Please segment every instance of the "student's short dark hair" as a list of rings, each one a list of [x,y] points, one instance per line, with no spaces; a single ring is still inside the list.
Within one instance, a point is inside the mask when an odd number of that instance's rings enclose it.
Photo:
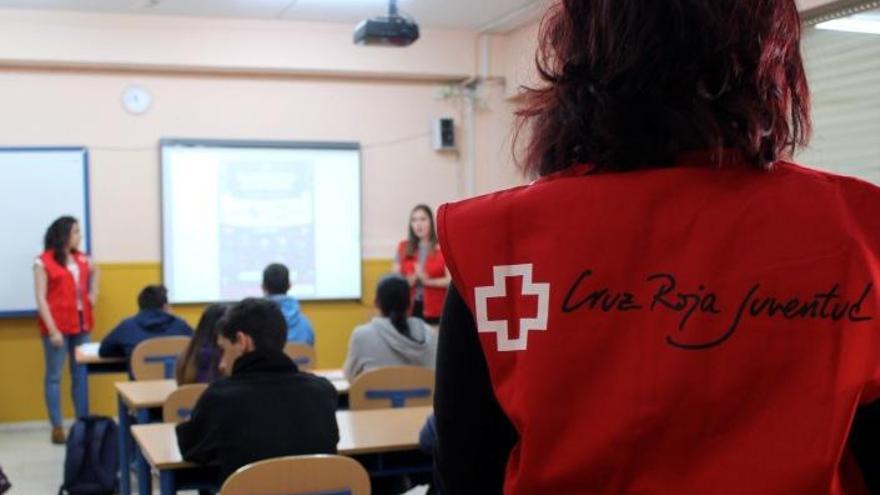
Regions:
[[[282,350],[286,342],[287,328],[285,319],[277,304],[271,300],[260,298],[247,298],[232,306],[218,324],[222,335],[231,341],[235,340],[236,333],[240,331],[251,337],[257,350]]]
[[[163,308],[168,303],[167,294],[167,289],[162,285],[147,285],[140,293],[138,297],[138,305],[140,310],[158,310]]]
[[[267,266],[263,272],[263,288],[270,294],[286,294],[289,290],[291,285],[290,282],[289,270],[285,265],[278,263],[274,263]]]

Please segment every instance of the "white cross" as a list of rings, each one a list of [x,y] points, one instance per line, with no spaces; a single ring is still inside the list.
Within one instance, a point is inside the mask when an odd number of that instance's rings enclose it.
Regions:
[[[527,349],[528,331],[546,331],[549,309],[549,299],[550,283],[533,283],[533,264],[521,264],[517,265],[493,266],[493,286],[475,287],[476,321],[478,332],[493,332],[497,334],[497,351],[502,352],[521,351]],[[536,318],[519,318],[520,333],[516,339],[511,339],[507,320],[488,320],[488,299],[493,298],[506,298],[506,281],[507,277],[522,277],[522,295],[529,296],[537,296],[538,300]]]

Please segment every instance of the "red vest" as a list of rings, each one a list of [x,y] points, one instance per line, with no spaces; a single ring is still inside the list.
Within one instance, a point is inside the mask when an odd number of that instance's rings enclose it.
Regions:
[[[880,189],[865,183],[780,162],[770,174],[737,163],[718,170],[698,156],[674,168],[588,176],[583,165],[519,188],[444,206],[437,212],[440,239],[453,280],[474,315],[496,397],[520,435],[507,464],[505,495],[626,493],[696,495],[857,494],[861,479],[844,474],[846,436],[856,406],[880,398]]]
[[[54,321],[59,331],[66,335],[74,335],[80,333],[80,327],[79,312],[77,308],[77,286],[70,271],[55,260],[52,251],[45,251],[40,255],[47,277],[47,302]],[[93,320],[91,304],[88,297],[90,280],[88,259],[86,255],[76,252],[71,255],[79,269],[79,296],[82,302],[83,324],[85,331],[90,331],[93,327]],[[42,318],[38,318],[41,332],[44,336],[48,334],[48,330]]]
[[[423,287],[423,301],[424,307],[423,311],[426,318],[440,318],[446,295],[447,288]],[[439,246],[427,254],[423,269],[428,278],[443,278],[446,274],[446,267],[443,255]],[[403,276],[415,273],[418,262],[418,251],[411,255],[407,256],[406,251],[408,241],[404,240],[398,244],[398,256]],[[416,288],[412,288],[412,296],[414,300]]]

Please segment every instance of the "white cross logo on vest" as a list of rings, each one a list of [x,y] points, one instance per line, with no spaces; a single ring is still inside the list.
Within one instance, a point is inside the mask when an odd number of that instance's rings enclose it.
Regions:
[[[475,287],[476,322],[478,331],[482,333],[487,332],[497,333],[497,350],[501,352],[521,351],[527,349],[528,331],[545,331],[547,327],[549,308],[549,301],[550,283],[534,283],[533,278],[533,264],[521,264],[517,265],[493,266],[493,286]],[[507,298],[506,279],[513,277],[522,277],[522,287],[521,294],[513,294],[509,296],[537,296],[537,316],[530,318],[518,318],[519,332],[517,338],[511,338],[507,319],[499,320],[490,320],[488,313],[488,300],[496,298]]]

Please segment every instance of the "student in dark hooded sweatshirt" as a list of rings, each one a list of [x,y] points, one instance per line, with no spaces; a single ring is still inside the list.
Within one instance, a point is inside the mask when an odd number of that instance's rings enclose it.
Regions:
[[[99,352],[100,357],[121,357],[130,358],[133,349],[142,341],[157,337],[180,336],[191,337],[193,333],[191,327],[183,320],[171,314],[167,298],[167,289],[161,285],[149,285],[142,290],[138,297],[139,313],[122,321],[102,340]]]
[[[365,371],[386,366],[411,365],[435,369],[436,341],[429,326],[421,319],[407,316],[410,303],[409,285],[405,279],[398,275],[388,275],[378,283],[375,304],[381,314],[368,323],[357,327],[351,336],[348,353],[344,366],[345,375],[350,380]]]

